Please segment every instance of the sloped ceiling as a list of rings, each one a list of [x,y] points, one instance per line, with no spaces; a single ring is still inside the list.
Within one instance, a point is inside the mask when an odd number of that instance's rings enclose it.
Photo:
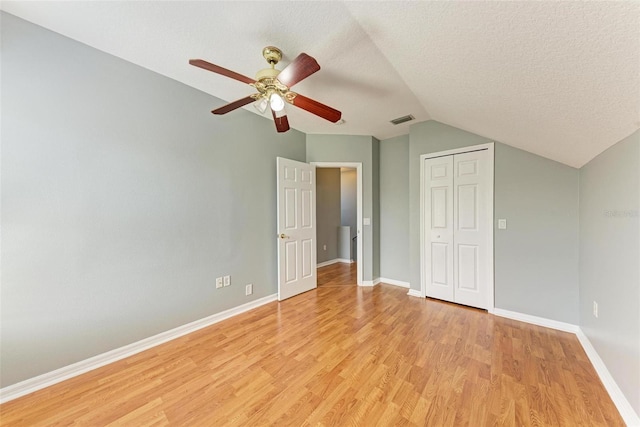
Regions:
[[[285,53],[280,69],[302,51],[316,58],[323,69],[295,87],[296,91],[341,110],[346,123],[337,126],[291,106],[287,109],[291,126],[306,133],[369,135],[382,139],[408,133],[410,123],[394,126],[388,120],[413,113],[416,122],[433,119],[579,168],[602,151],[640,128],[640,2],[204,2],[56,2],[1,2],[2,10],[231,102],[252,93],[252,88],[187,64],[190,58],[201,58],[251,77],[266,64],[260,53],[265,45],[279,46]],[[211,116],[211,120],[225,120],[224,116]],[[246,110],[256,112],[250,104]]]

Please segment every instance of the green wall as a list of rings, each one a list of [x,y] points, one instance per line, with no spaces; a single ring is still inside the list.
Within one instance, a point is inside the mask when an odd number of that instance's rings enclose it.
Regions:
[[[599,155],[580,170],[580,290],[579,294],[580,325],[637,414],[640,414],[640,268],[640,136],[640,130]],[[593,301],[598,302],[598,318],[593,315]]]
[[[137,341],[242,304],[277,292],[276,215],[276,156],[305,161],[305,135],[294,130],[278,135],[271,120],[240,110],[219,118],[209,112],[224,102],[182,84],[4,13],[1,17],[2,56],[1,263],[1,387],[6,386]],[[232,286],[215,290],[215,277],[231,274]],[[244,284],[254,284],[254,295],[244,296]]]

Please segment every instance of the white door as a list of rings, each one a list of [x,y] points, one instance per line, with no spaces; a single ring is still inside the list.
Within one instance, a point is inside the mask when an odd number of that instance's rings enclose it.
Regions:
[[[454,301],[453,257],[453,233],[454,229],[453,220],[453,155],[425,160],[424,201],[426,244],[425,250],[426,292],[428,296],[449,301]]]
[[[278,157],[277,162],[277,217],[278,225],[278,299],[283,300],[307,291],[317,287],[316,265],[315,196],[315,168],[308,164]]]
[[[484,309],[488,308],[488,255],[488,237],[489,222],[493,220],[487,217],[487,179],[488,171],[486,158],[488,154],[487,150],[478,151],[454,155],[454,258],[454,302]]]
[[[425,231],[424,265],[427,296],[448,301],[485,309],[489,306],[489,288],[492,284],[491,275],[489,235],[492,218],[488,189],[490,182],[490,171],[487,164],[488,150],[471,152],[425,159],[423,189],[424,193]]]

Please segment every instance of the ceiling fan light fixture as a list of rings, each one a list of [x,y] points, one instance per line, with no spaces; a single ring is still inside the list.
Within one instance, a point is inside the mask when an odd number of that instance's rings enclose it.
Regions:
[[[257,101],[253,103],[253,105],[256,109],[256,110],[262,114],[267,110],[268,102],[266,98],[261,98],[257,100]]]
[[[277,112],[281,111],[284,107],[284,101],[282,97],[278,94],[276,93],[272,93],[269,98],[269,100],[270,106],[272,110]]]

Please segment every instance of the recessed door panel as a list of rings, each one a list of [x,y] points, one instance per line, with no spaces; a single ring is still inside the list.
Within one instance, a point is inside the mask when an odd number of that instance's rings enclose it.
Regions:
[[[432,203],[431,201],[432,219],[432,228],[447,228],[448,222],[447,201],[448,197],[447,196],[449,189],[448,187],[437,187],[431,189],[431,195]]]
[[[441,179],[445,179],[448,177],[448,173],[450,165],[447,163],[441,163],[439,164],[433,165],[431,168],[431,179],[434,180]]]
[[[449,286],[447,267],[449,263],[448,256],[448,244],[444,243],[432,243],[432,250],[431,266],[432,270],[432,283],[436,285],[445,286]]]
[[[457,207],[458,229],[463,230],[477,230],[478,207],[477,204],[477,184],[470,184],[466,185],[459,185],[457,188]]]
[[[301,206],[301,228],[311,228],[313,224],[312,222],[313,216],[313,194],[311,190],[301,190],[302,201]]]
[[[301,170],[301,182],[308,184],[313,184],[313,172],[310,170],[303,170],[305,169]]]
[[[478,283],[479,280],[478,275],[478,247],[474,245],[466,245],[460,244],[457,251],[458,261],[457,263],[458,267],[458,274],[457,289],[479,292]]]
[[[458,165],[458,177],[463,176],[473,176],[477,175],[478,165],[478,159],[472,159],[465,161],[459,161],[457,167]]]
[[[313,240],[311,239],[302,240],[302,278],[308,278],[312,276],[314,271],[312,258],[313,256],[313,252],[312,248]]]
[[[285,167],[284,168],[284,173],[283,175],[284,181],[290,181],[295,182],[297,173],[296,175],[297,168],[294,166],[287,166]]]
[[[286,230],[295,229],[297,226],[297,190],[294,188],[284,188],[285,195],[285,199],[284,212],[285,217],[284,220],[285,222],[284,227]]]
[[[298,254],[297,252],[298,248],[298,242],[296,241],[285,242],[285,260],[286,264],[285,269],[286,272],[285,281],[287,283],[295,282],[298,278],[297,274]]]

